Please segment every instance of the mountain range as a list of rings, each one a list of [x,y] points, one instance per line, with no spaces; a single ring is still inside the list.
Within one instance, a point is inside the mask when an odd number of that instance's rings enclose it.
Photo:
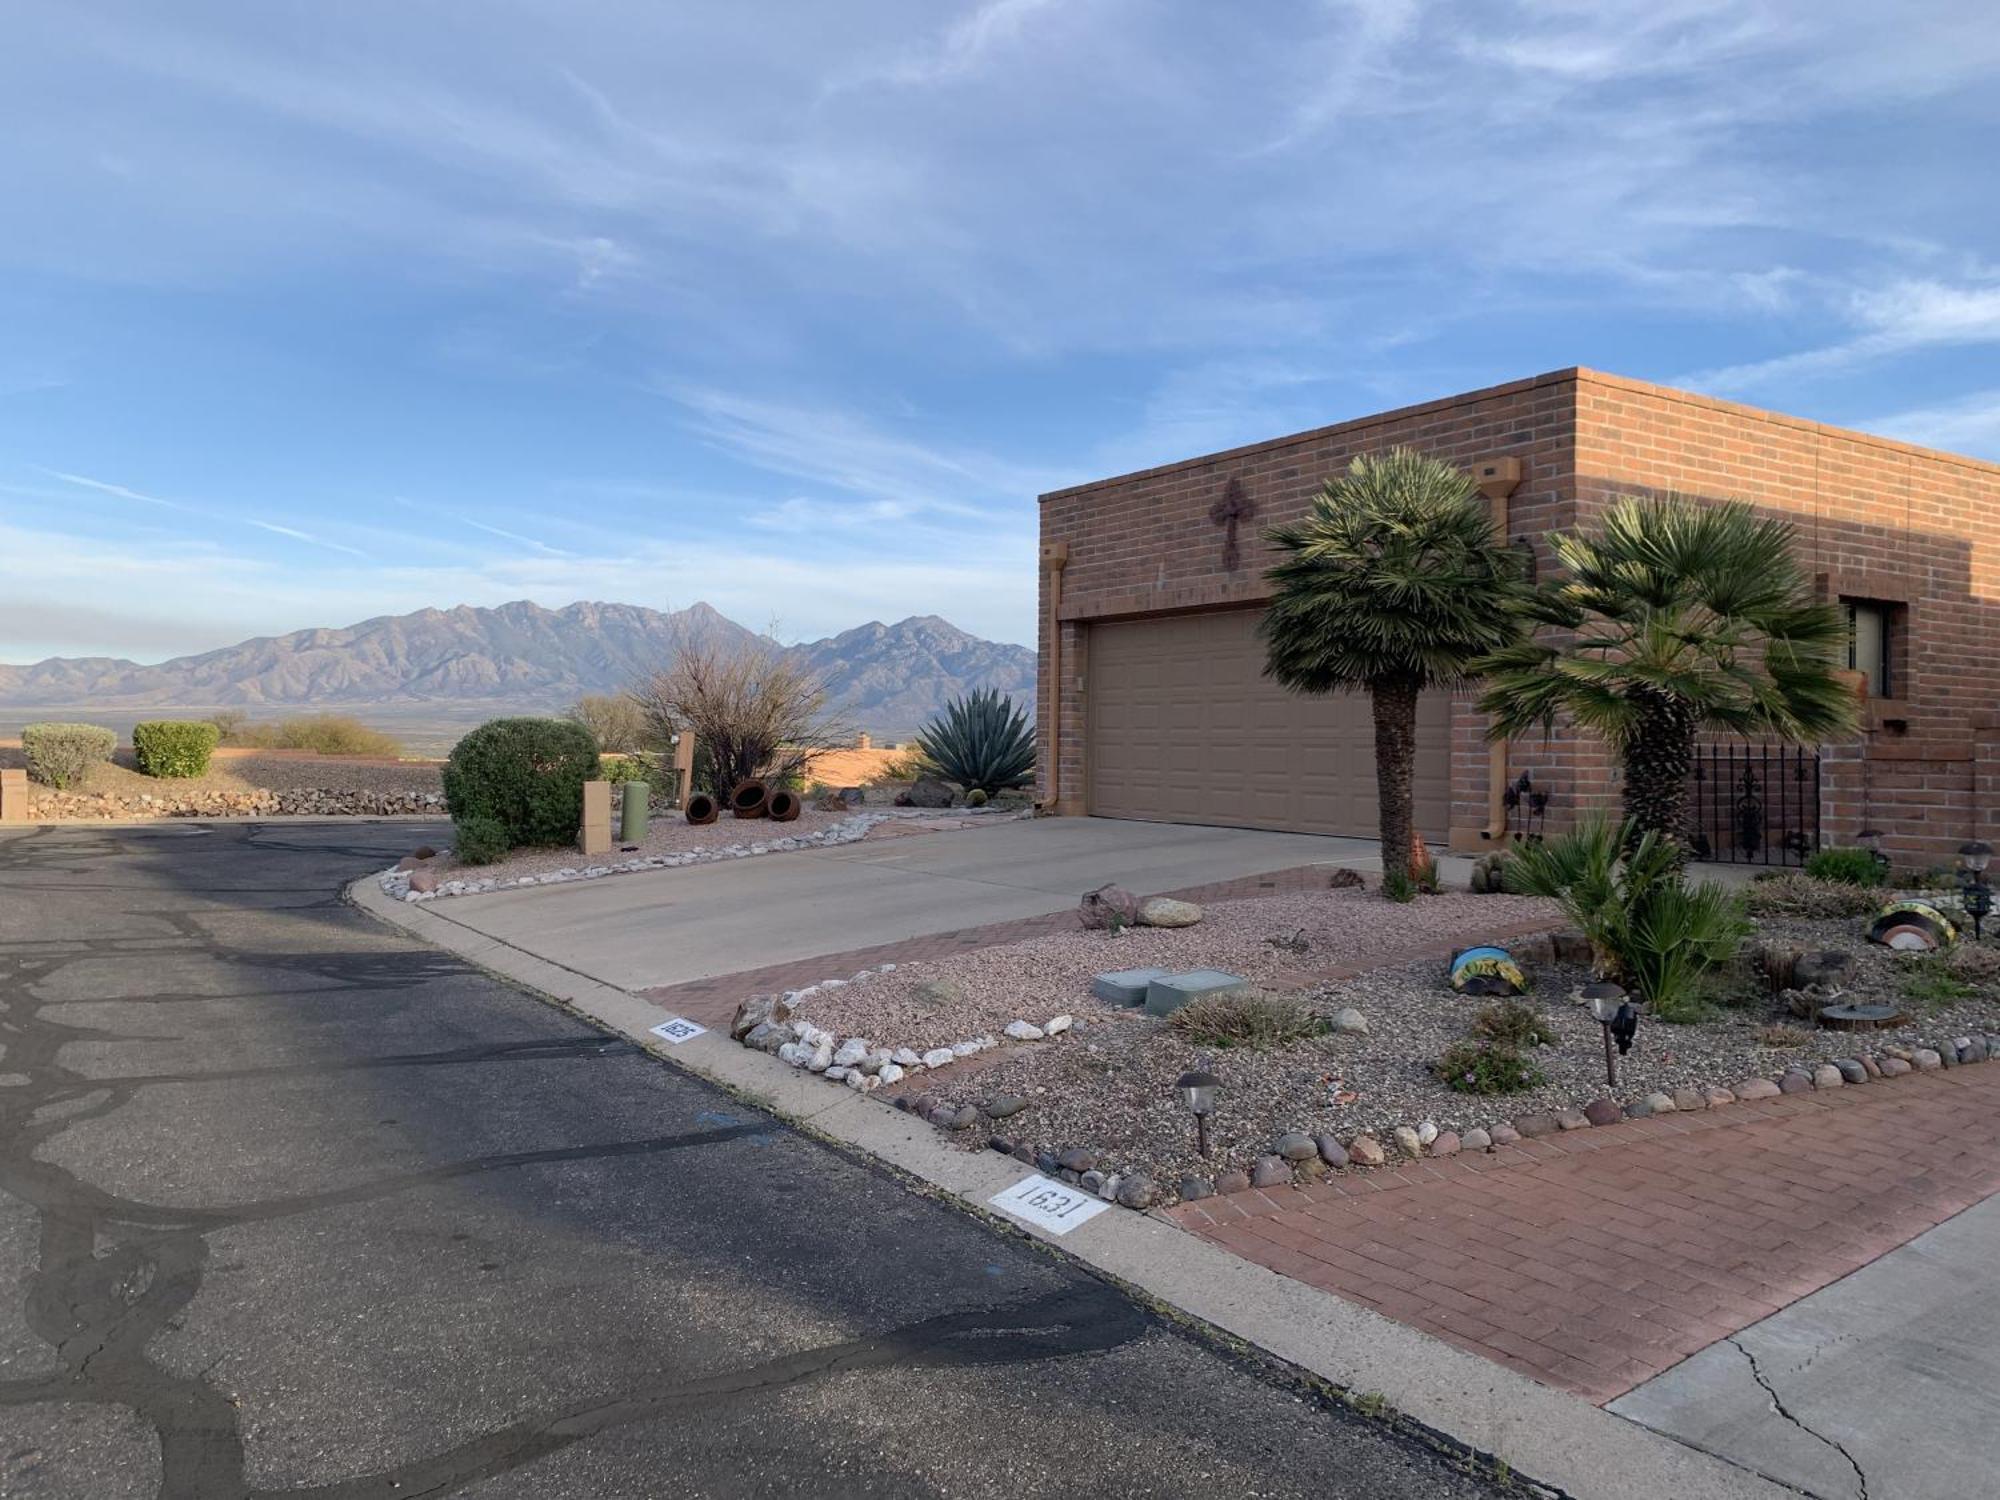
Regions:
[[[556,610],[519,600],[493,608],[463,606],[380,617],[343,628],[303,630],[149,665],[113,658],[53,658],[26,666],[0,665],[0,709],[82,705],[98,711],[154,708],[343,710],[392,705],[507,705],[519,711],[557,711],[584,694],[622,691],[666,664],[679,644],[692,638],[771,646],[823,676],[831,705],[848,723],[888,738],[913,731],[951,698],[973,688],[996,688],[1030,702],[1037,668],[1033,650],[976,638],[936,616],[912,617],[889,626],[874,621],[826,639],[784,647],[737,624],[703,602],[669,613],[623,604],[581,602]]]

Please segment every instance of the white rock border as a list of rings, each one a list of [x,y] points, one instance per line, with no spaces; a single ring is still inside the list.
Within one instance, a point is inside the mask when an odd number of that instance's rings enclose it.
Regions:
[[[1004,809],[897,810],[862,813],[810,834],[800,834],[665,855],[646,856],[608,864],[597,864],[511,878],[461,878],[444,881],[434,891],[424,892],[411,889],[412,870],[390,868],[377,877],[382,891],[394,899],[414,904],[445,898],[603,878],[607,876],[712,863],[859,841],[878,824],[895,821],[923,821],[962,817],[1019,818],[1030,814]]]

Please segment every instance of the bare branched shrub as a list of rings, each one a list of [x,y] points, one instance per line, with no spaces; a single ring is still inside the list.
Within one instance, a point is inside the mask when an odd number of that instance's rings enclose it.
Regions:
[[[645,709],[631,694],[586,694],[565,710],[564,717],[580,724],[591,733],[602,753],[621,754],[657,748]]]
[[[800,779],[812,754],[852,743],[853,731],[827,717],[825,688],[819,677],[785,660],[777,650],[765,644],[729,645],[710,639],[684,639],[670,664],[631,694],[647,719],[649,740],[664,745],[676,733],[692,732],[697,743],[695,789],[724,798],[739,781],[755,776],[778,784]]]

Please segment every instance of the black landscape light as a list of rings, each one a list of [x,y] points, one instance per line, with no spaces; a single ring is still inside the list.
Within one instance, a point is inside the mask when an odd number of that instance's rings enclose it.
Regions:
[[[1195,1118],[1199,1154],[1205,1158],[1209,1155],[1209,1148],[1206,1123],[1215,1106],[1216,1096],[1221,1087],[1221,1080],[1205,1070],[1194,1070],[1183,1073],[1176,1082],[1176,1089],[1182,1101]]]
[[[1993,891],[1985,876],[1994,851],[1988,843],[1974,840],[1961,845],[1958,852],[1961,865],[1960,882],[1962,899],[1966,911],[1973,921],[1976,941],[1983,937],[1983,919],[1993,912]]]
[[[1636,1033],[1637,1012],[1624,989],[1615,983],[1601,981],[1585,985],[1579,993],[1603,1028],[1607,1083],[1612,1088],[1617,1087],[1617,1057],[1629,1052]]]
[[[1859,831],[1856,836],[1856,843],[1867,852],[1880,868],[1886,872],[1891,861],[1881,847],[1882,831],[1871,827]]]

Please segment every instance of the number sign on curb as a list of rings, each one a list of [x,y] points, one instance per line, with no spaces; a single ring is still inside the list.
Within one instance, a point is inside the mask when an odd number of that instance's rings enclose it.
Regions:
[[[989,1204],[1014,1217],[1058,1235],[1064,1234],[1108,1207],[1106,1202],[1078,1188],[1038,1175],[1031,1175],[990,1198]]]
[[[685,1018],[675,1017],[651,1028],[651,1033],[662,1038],[672,1045],[677,1045],[696,1036],[705,1034],[706,1028]]]

